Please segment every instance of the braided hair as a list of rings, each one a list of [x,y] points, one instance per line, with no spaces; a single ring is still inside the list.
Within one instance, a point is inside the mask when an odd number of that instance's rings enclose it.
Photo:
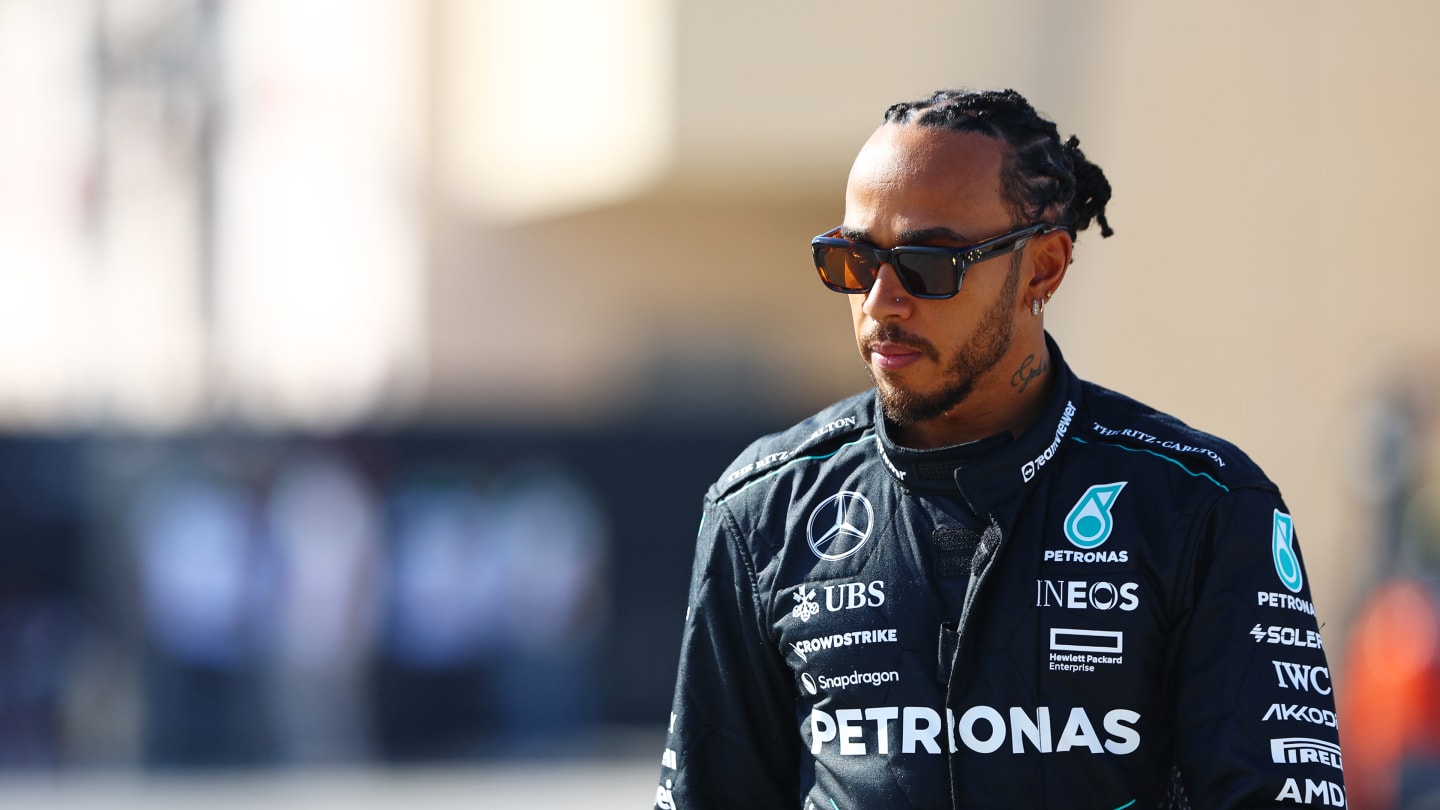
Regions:
[[[1056,125],[1039,114],[1022,95],[1013,90],[983,91],[952,89],[937,91],[929,99],[892,105],[885,113],[885,122],[984,134],[1009,146],[1001,170],[1001,182],[1009,206],[1019,222],[1049,222],[1064,226],[1073,238],[1094,220],[1099,223],[1102,238],[1113,234],[1104,212],[1111,195],[1111,188],[1102,170],[1085,158],[1075,135],[1062,143]]]

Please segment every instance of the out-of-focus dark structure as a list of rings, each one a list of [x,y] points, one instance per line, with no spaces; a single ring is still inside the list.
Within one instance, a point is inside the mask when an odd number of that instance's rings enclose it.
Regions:
[[[164,438],[31,437],[0,442],[0,523],[5,530],[0,584],[0,767],[133,764],[163,769],[371,762],[453,762],[482,758],[604,754],[608,729],[649,726],[666,707],[674,671],[662,664],[678,632],[699,492],[739,446],[742,436],[618,427],[591,431],[395,431],[324,437],[289,435],[181,435]]]
[[[674,673],[635,662],[661,659],[677,630],[699,488],[735,450],[740,437],[617,428],[600,431],[490,432],[395,431],[326,437],[282,435],[190,435],[156,439],[39,439],[0,446],[0,471],[24,504],[7,501],[3,517],[13,536],[0,615],[7,687],[1,706],[9,718],[0,745],[5,764],[113,764],[134,761],[154,768],[465,761],[473,758],[594,754],[607,729],[647,726],[664,707]]]

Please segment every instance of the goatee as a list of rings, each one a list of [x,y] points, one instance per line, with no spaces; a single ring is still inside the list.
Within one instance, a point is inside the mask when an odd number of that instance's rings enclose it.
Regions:
[[[933,345],[919,336],[909,335],[892,322],[887,322],[866,336],[862,342],[866,370],[878,390],[884,415],[889,422],[901,428],[937,418],[963,403],[972,393],[978,379],[995,368],[1008,352],[1013,339],[1014,323],[1012,311],[1019,286],[1019,262],[1011,262],[1002,291],[992,305],[982,315],[969,339],[954,355],[945,372],[943,383],[938,390],[924,393],[885,384],[877,375],[868,361],[870,344],[881,340],[909,346],[938,361],[940,355]]]

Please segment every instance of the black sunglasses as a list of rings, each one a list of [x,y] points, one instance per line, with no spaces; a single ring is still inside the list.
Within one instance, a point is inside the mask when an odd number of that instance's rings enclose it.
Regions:
[[[967,269],[975,263],[1021,250],[1032,236],[1059,230],[1064,226],[1041,223],[1028,226],[967,247],[955,248],[920,246],[902,246],[886,249],[838,237],[840,227],[812,239],[811,245],[816,267],[824,284],[833,291],[850,294],[866,293],[874,286],[881,264],[890,263],[903,286],[914,297],[928,299],[945,299],[957,295]]]

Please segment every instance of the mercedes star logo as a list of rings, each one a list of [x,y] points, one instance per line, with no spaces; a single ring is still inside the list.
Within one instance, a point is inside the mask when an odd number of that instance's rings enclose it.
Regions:
[[[841,491],[821,502],[811,514],[807,527],[807,535],[810,548],[821,559],[834,561],[843,559],[853,554],[863,546],[872,532],[874,516],[872,506],[864,496],[855,491]]]

